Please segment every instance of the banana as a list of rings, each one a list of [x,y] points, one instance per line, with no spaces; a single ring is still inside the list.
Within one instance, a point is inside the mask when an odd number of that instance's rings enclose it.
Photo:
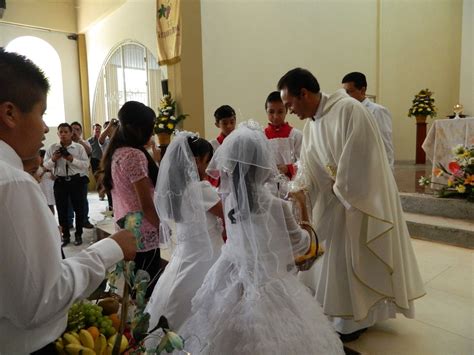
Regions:
[[[94,348],[96,355],[106,355],[107,343],[106,337],[102,334],[101,333],[97,339],[96,339],[94,344]]]
[[[80,340],[79,335],[76,331],[70,331],[69,333],[73,335],[77,340]]]
[[[83,329],[81,329],[79,333],[79,338],[82,345],[88,348],[93,349],[94,349],[94,340],[92,336],[87,330]]]
[[[67,353],[71,355],[95,355],[95,352],[91,349],[85,347],[81,345],[75,344],[67,344],[65,348]]]
[[[63,334],[63,338],[66,343],[66,345],[71,344],[77,345],[81,345],[80,341],[72,334],[70,332]]]
[[[112,345],[109,343],[108,343],[106,348],[105,355],[112,355],[113,345]]]
[[[128,340],[123,334],[122,336],[119,353],[121,353],[125,351],[127,349],[128,345]],[[115,334],[108,339],[108,344],[112,346],[112,348],[113,348],[117,334]]]
[[[64,350],[64,346],[62,338],[60,338],[55,341],[55,346],[58,354],[63,355],[65,355],[66,354]]]

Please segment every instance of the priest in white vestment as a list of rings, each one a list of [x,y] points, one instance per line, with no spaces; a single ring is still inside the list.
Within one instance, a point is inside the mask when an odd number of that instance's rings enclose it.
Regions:
[[[401,206],[397,187],[387,159],[386,152],[374,118],[361,103],[350,97],[342,89],[329,96],[321,92],[316,78],[307,70],[296,68],[284,75],[277,84],[283,101],[291,113],[297,114],[300,119],[308,119],[304,128],[301,158],[303,171],[300,184],[306,187],[312,204],[312,221],[319,238],[323,242],[326,252],[309,271],[300,274],[300,280],[313,290],[324,311],[340,334],[360,334],[361,330],[401,313],[410,318],[414,317],[413,301],[425,293]]]

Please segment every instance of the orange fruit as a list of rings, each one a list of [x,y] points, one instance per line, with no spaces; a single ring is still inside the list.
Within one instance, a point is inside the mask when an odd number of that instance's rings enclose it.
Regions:
[[[120,318],[119,318],[117,313],[114,313],[107,316],[112,320],[112,326],[118,331],[120,327],[120,322],[121,324]]]
[[[93,326],[90,327],[86,329],[92,336],[95,341],[98,337],[99,337],[100,333],[99,329],[97,327]]]

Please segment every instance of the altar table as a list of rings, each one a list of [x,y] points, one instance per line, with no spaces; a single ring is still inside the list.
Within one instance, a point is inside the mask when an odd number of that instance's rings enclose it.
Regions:
[[[445,168],[454,158],[454,154],[452,150],[456,146],[461,144],[467,146],[474,145],[474,117],[465,117],[467,118],[451,119],[443,119],[435,120],[432,125],[422,145],[423,149],[433,165],[433,170],[440,162]],[[441,183],[445,184],[447,181],[447,176],[436,177],[432,172],[432,182]],[[431,187],[438,189],[440,187],[434,186]]]

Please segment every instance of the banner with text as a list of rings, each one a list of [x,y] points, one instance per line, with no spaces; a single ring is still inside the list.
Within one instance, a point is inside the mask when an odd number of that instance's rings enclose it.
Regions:
[[[157,0],[157,33],[158,45],[159,65],[167,65],[176,63],[180,61],[181,49],[181,39],[180,16],[180,0]]]

